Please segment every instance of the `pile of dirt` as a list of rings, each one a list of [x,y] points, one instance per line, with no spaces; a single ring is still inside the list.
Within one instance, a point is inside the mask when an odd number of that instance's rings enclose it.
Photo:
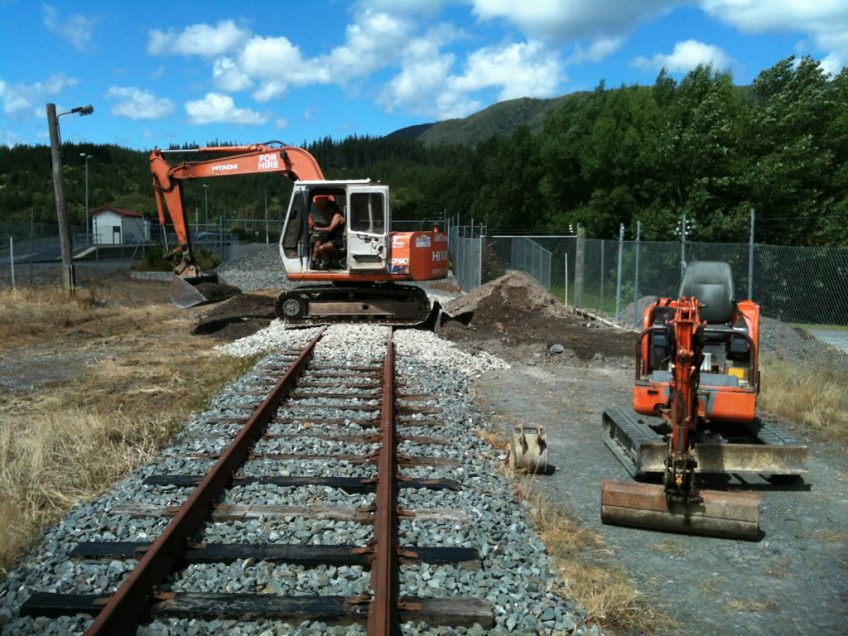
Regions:
[[[204,282],[194,285],[198,292],[204,296],[209,303],[216,303],[241,294],[241,289],[232,285],[223,283],[207,282]]]
[[[510,271],[503,276],[447,304],[444,310],[454,319],[444,323],[439,335],[454,341],[482,345],[509,360],[526,362],[528,358],[544,356],[544,361],[576,359],[631,358],[634,350],[634,333],[612,328],[592,320],[577,315],[561,305],[531,277],[521,272]],[[556,353],[559,349],[558,344],[566,351]]]
[[[192,333],[199,335],[207,335],[226,340],[233,340],[250,335],[267,326],[275,317],[275,311],[274,307],[276,296],[256,294],[239,294],[214,306],[200,318]]]

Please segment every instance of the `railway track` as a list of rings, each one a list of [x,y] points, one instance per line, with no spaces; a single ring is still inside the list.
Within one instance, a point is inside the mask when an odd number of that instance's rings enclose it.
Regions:
[[[149,474],[144,481],[150,499],[112,507],[113,514],[156,518],[165,529],[152,541],[80,541],[70,553],[72,559],[135,564],[112,594],[34,592],[21,607],[21,614],[29,617],[92,616],[86,634],[126,634],[151,621],[214,620],[364,625],[368,634],[401,634],[403,624],[494,627],[496,618],[492,602],[480,596],[444,592],[437,584],[424,587],[435,595],[408,594],[408,580],[440,567],[479,569],[483,558],[477,548],[409,543],[399,530],[402,523],[417,526],[429,523],[461,529],[468,521],[466,509],[399,503],[400,493],[414,491],[420,502],[438,491],[460,491],[461,482],[442,476],[461,469],[460,460],[432,450],[450,447],[451,439],[439,435],[440,417],[435,395],[420,392],[413,382],[397,383],[392,331],[388,335],[382,356],[339,362],[314,356],[324,331],[318,333],[299,351],[285,352],[256,370],[256,385],[240,392],[237,401],[216,404],[218,414],[191,432],[196,444],[186,444],[159,465],[172,471]],[[263,589],[210,591],[205,570],[245,569],[257,563],[274,571]],[[291,544],[279,540],[303,519],[328,522],[323,532],[306,526]],[[264,542],[242,533],[252,523],[283,527],[285,531],[266,533],[273,541]],[[361,526],[357,542],[332,542],[334,528],[348,524]],[[339,578],[356,579],[356,593],[340,594],[334,581]],[[306,589],[299,583],[309,569],[337,575],[312,578]],[[352,498],[354,505],[327,504],[321,496],[332,491],[336,501]],[[286,504],[266,503],[275,497],[260,494],[286,491]],[[162,501],[185,496],[180,505],[163,505]],[[219,448],[210,450],[208,440],[220,440]],[[279,580],[294,582],[285,588]]]

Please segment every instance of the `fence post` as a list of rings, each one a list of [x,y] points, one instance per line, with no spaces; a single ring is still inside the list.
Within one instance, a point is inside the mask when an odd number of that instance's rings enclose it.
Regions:
[[[477,286],[482,285],[482,254],[484,241],[485,230],[481,221],[480,232],[480,236],[478,240],[478,257],[477,280]]]
[[[224,220],[225,214],[223,211],[220,216],[220,228],[219,232],[220,242],[220,259],[222,263],[224,260]]]
[[[10,250],[10,256],[11,278],[11,286],[15,287],[16,283],[15,276],[14,249],[14,239],[11,235],[9,238]]]
[[[564,254],[564,305],[568,307],[568,255],[566,251]]]
[[[29,261],[29,284],[33,286],[33,261],[35,248],[34,243],[34,207],[31,206],[30,223],[30,238]]]
[[[639,308],[638,304],[639,298],[639,286],[640,246],[641,222],[637,220],[636,227],[635,252],[635,264],[634,287],[634,324],[639,325]]]
[[[749,249],[748,260],[748,298],[753,300],[753,282],[754,260],[754,245],[755,223],[755,208],[751,207],[750,222]]]
[[[681,283],[682,284],[683,277],[685,272],[686,264],[685,248],[686,244],[687,220],[686,214],[683,213],[680,229],[681,241],[681,255],[680,259]]]
[[[620,317],[621,286],[622,272],[623,243],[624,237],[624,225],[622,222],[620,226],[618,246],[617,280],[616,291],[616,301],[615,318],[617,322]]]
[[[604,302],[604,290],[605,268],[605,240],[601,239],[600,242],[600,251],[601,255],[600,260],[600,294],[599,309],[603,312]]]
[[[578,226],[575,259],[575,263],[574,306],[579,307],[583,306],[584,271],[585,247],[585,228]]]

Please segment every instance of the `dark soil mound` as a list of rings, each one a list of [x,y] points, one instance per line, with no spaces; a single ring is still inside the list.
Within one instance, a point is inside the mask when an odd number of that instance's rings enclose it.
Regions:
[[[600,355],[604,357],[631,358],[634,353],[635,333],[610,328],[591,320],[576,315],[558,303],[532,278],[520,272],[510,272],[504,276],[475,290],[448,305],[445,310],[457,319],[444,324],[440,332],[443,337],[460,342],[497,341],[502,345],[496,353],[510,359],[527,357],[528,348],[549,351],[552,345],[561,345],[581,360],[588,360]]]
[[[239,294],[215,306],[201,318],[193,331],[194,334],[212,335],[218,338],[229,340],[233,340],[249,335],[265,327],[275,318],[275,297],[252,294]]]
[[[241,294],[241,290],[237,287],[228,284],[208,282],[203,282],[196,285],[196,289],[206,298],[208,303],[216,303]]]

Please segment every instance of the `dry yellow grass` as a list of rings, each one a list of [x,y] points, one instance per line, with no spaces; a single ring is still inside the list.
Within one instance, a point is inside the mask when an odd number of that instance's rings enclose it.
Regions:
[[[761,362],[762,386],[758,406],[761,410],[811,427],[825,434],[828,438],[848,443],[848,393],[845,389],[848,384],[848,374],[833,368],[794,365],[772,357],[764,356]]]
[[[776,611],[779,607],[776,601],[771,600],[767,601],[763,601],[758,599],[736,599],[725,602],[725,605],[728,610],[739,613],[757,613],[767,611]]]
[[[134,307],[102,306],[91,293],[82,293],[71,299],[56,290],[29,290],[0,294],[0,349],[8,359],[25,359],[31,355],[56,355],[55,364],[78,370],[71,379],[44,383],[36,390],[4,394],[0,400],[0,490],[5,494],[0,503],[0,572],[4,572],[39,539],[41,529],[59,520],[76,501],[93,496],[146,461],[169,441],[191,412],[199,410],[220,387],[247,370],[254,361],[228,358],[213,351],[214,341],[187,336],[192,321],[173,317],[186,316],[168,304],[150,304]]]
[[[547,495],[534,484],[532,476],[516,482],[516,490],[528,508],[539,533],[555,563],[561,583],[560,588],[553,591],[579,603],[586,610],[586,621],[624,633],[657,634],[673,633],[676,624],[672,619],[650,605],[627,574],[606,562],[610,555],[600,535],[577,522],[565,507],[552,503]]]
[[[480,438],[495,449],[506,452],[508,450],[510,441],[508,436],[503,431],[481,428],[479,428],[474,431]]]
[[[92,292],[82,290],[70,299],[60,287],[29,288],[21,287],[0,292],[0,343],[20,343],[28,340],[33,336],[48,334],[55,330],[71,327],[112,315],[110,311],[96,307],[97,301]]]

